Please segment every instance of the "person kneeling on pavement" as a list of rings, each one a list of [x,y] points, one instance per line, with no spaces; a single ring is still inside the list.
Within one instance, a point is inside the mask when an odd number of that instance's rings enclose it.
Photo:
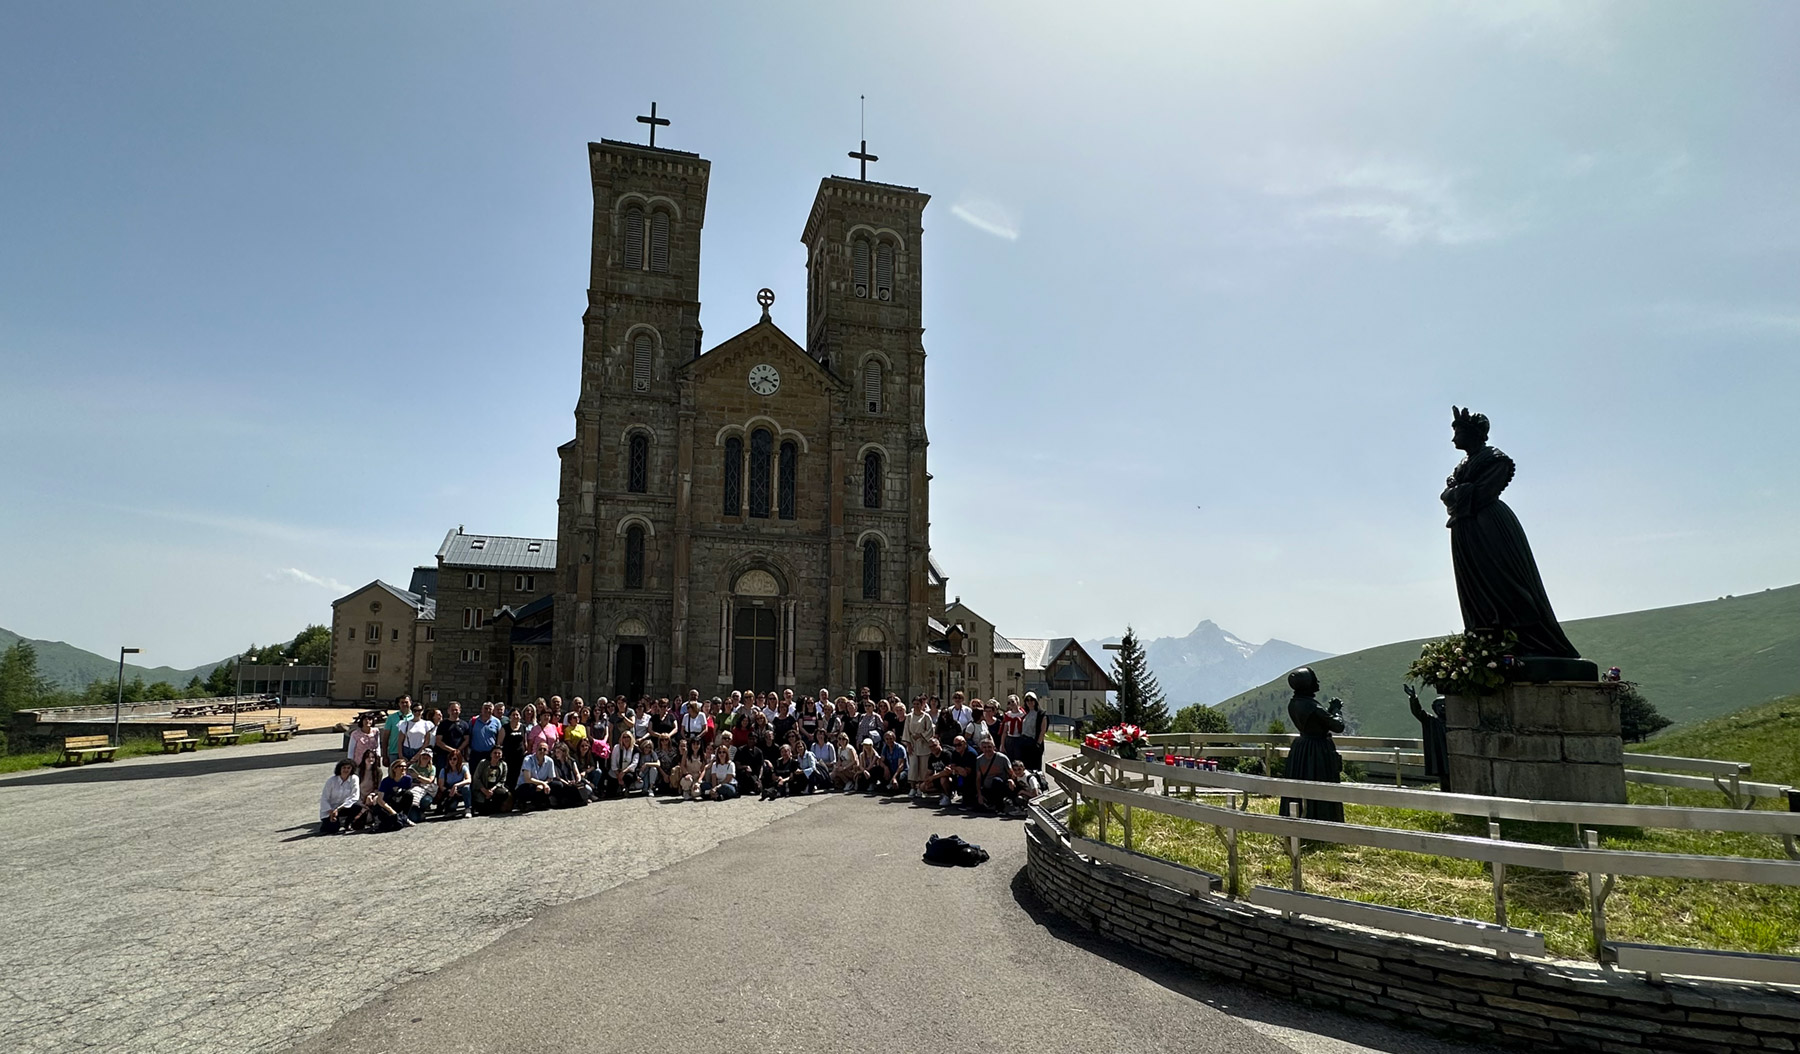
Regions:
[[[513,795],[515,807],[519,812],[546,809],[551,805],[551,782],[555,777],[555,765],[549,754],[547,743],[540,739],[534,746],[532,754],[523,761]]]
[[[349,833],[363,822],[363,807],[359,780],[354,771],[355,766],[348,757],[336,762],[332,776],[328,778],[322,791],[320,803],[320,834]]]
[[[988,737],[979,742],[979,755],[974,767],[975,800],[978,807],[987,811],[1001,812],[1012,808],[1016,803],[1011,759],[995,749],[995,739]]]
[[[476,767],[473,785],[473,808],[475,812],[485,815],[507,812],[511,807],[512,799],[508,779],[508,768],[502,747],[496,745]]]

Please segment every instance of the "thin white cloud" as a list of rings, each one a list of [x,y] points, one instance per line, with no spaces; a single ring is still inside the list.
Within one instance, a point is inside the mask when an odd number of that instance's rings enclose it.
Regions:
[[[1800,307],[1754,307],[1678,302],[1658,304],[1652,310],[1652,316],[1661,323],[1687,332],[1752,337],[1800,338]]]
[[[1605,68],[1618,48],[1610,23],[1615,3],[1610,0],[1465,0],[1457,8],[1478,30],[1495,36],[1516,50],[1546,55],[1572,65]]]
[[[1287,216],[1296,227],[1311,234],[1329,235],[1366,231],[1396,245],[1432,244],[1450,246],[1497,240],[1510,235],[1517,225],[1502,215],[1478,215],[1468,204],[1458,178],[1451,173],[1419,162],[1329,155],[1284,155],[1268,165],[1260,189],[1268,196],[1293,202]]]
[[[179,523],[221,532],[299,545],[339,545],[388,546],[402,543],[384,538],[357,536],[335,528],[314,527],[197,510],[144,508],[101,503],[100,507],[113,511]]]
[[[297,568],[289,567],[277,569],[265,576],[272,580],[290,581],[322,588],[335,593],[346,593],[350,587],[332,578],[321,578]]]
[[[1005,208],[997,203],[983,199],[965,199],[952,206],[952,215],[973,227],[984,232],[1009,241],[1016,241],[1020,236],[1020,227],[1016,218]]]

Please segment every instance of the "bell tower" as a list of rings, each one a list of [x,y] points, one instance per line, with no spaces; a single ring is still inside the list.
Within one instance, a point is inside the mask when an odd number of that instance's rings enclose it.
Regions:
[[[891,689],[921,690],[928,684],[923,660],[927,650],[929,519],[921,278],[922,216],[930,197],[914,188],[866,180],[870,155],[865,144],[849,156],[858,161],[863,178],[823,178],[801,236],[808,258],[807,352],[845,382],[833,451],[833,479],[841,502],[831,544],[832,677],[848,685],[879,678]]]
[[[652,113],[637,120],[650,126],[650,145],[603,140],[588,146],[594,204],[587,306],[582,318],[583,334],[575,438],[559,448],[558,573],[552,675],[561,685],[609,686],[613,679],[614,591],[631,575],[634,616],[656,637],[669,623],[673,568],[654,546],[670,535],[660,527],[672,522],[678,406],[677,369],[700,354],[699,267],[710,163],[698,155],[654,145],[656,131],[670,122]],[[644,524],[629,572],[617,538],[627,520]],[[643,658],[651,684],[667,678],[668,649],[649,648]]]

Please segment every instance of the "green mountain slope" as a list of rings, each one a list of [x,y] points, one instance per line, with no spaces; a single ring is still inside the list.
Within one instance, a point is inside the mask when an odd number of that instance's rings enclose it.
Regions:
[[[1638,682],[1648,700],[1680,727],[1800,691],[1800,584],[1743,596],[1574,621],[1563,624],[1570,639],[1584,655],[1602,667],[1619,666],[1627,679]],[[1320,661],[1314,665],[1328,695],[1342,696],[1352,729],[1360,735],[1417,736],[1418,727],[1400,690],[1406,668],[1419,653],[1423,639],[1376,647]],[[1285,721],[1288,690],[1283,676],[1219,704],[1238,731],[1260,731],[1275,716]]]
[[[39,672],[57,688],[79,691],[96,679],[114,680],[118,675],[117,657],[110,659],[59,641],[30,640],[36,650]],[[190,669],[177,669],[165,666],[147,668],[126,663],[124,675],[128,681],[134,676],[141,676],[146,683],[165,681],[179,688],[185,686],[195,675],[204,678],[220,663],[214,662]],[[0,652],[24,637],[0,627]]]
[[[1762,782],[1800,786],[1800,696],[1790,696],[1678,728],[1671,728],[1644,743],[1629,745],[1626,750],[1671,756],[1738,761],[1750,763],[1752,779]],[[1701,792],[1706,804],[1717,805],[1708,792]]]

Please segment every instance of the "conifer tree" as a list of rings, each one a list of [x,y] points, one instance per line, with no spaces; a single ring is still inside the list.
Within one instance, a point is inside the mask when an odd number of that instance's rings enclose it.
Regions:
[[[1113,680],[1119,685],[1115,710],[1119,722],[1137,725],[1148,733],[1162,733],[1169,729],[1171,720],[1161,688],[1153,672],[1149,669],[1145,652],[1133,629],[1129,625],[1115,657],[1112,673]]]

